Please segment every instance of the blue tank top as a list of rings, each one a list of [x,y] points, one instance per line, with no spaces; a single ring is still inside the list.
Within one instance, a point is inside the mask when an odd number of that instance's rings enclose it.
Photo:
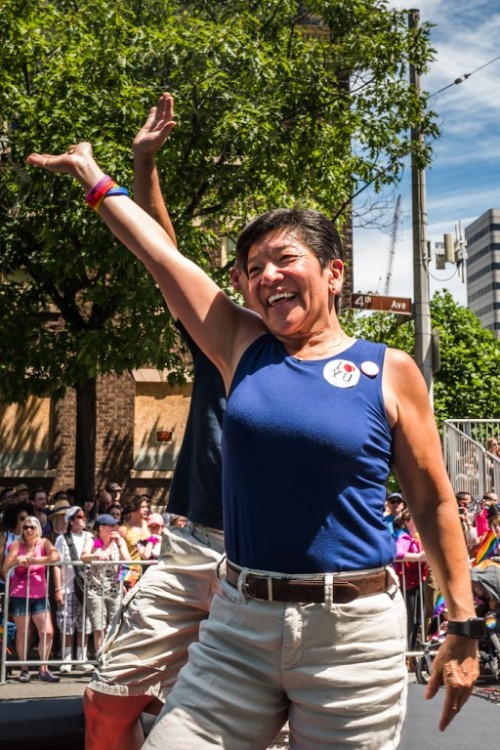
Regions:
[[[390,471],[392,439],[382,396],[382,373],[386,346],[359,340],[335,357],[319,360],[301,360],[288,354],[284,346],[269,333],[254,342],[243,355],[236,370],[226,408],[223,431],[223,479],[224,517],[228,558],[240,566],[292,574],[366,569],[389,564],[395,557],[395,544],[383,519],[385,484]]]

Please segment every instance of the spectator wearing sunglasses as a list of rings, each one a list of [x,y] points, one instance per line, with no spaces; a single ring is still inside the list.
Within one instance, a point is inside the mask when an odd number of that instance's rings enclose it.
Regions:
[[[78,598],[75,591],[75,569],[70,563],[74,558],[71,553],[70,546],[74,547],[76,555],[80,559],[86,541],[93,538],[92,534],[86,530],[86,517],[82,508],[76,505],[68,508],[64,516],[67,527],[66,532],[57,537],[55,545],[63,565],[54,569],[55,589],[55,599],[57,603],[56,623],[61,634],[63,663],[60,668],[60,672],[67,673],[72,672],[73,648],[76,635],[76,656],[78,661],[82,662],[77,668],[88,673],[93,670],[92,664],[85,663],[87,640],[91,630],[91,622],[84,612],[84,605]]]
[[[402,494],[399,492],[394,492],[389,494],[386,500],[386,511],[383,518],[384,521],[388,527],[393,537],[395,536],[394,522],[401,514],[405,507],[405,503]]]
[[[54,632],[50,612],[50,605],[47,593],[46,564],[59,561],[59,554],[50,541],[42,536],[41,524],[36,517],[32,515],[25,519],[22,526],[20,539],[13,542],[4,564],[4,576],[13,569],[10,591],[11,610],[16,628],[16,649],[19,660],[26,660],[29,654],[31,622],[35,625],[39,637],[38,650],[41,662],[48,661],[51,652]],[[47,664],[42,663],[39,669],[38,679],[45,682],[58,682],[59,678],[49,672]],[[19,682],[30,682],[30,673],[26,664],[23,664],[19,678]]]

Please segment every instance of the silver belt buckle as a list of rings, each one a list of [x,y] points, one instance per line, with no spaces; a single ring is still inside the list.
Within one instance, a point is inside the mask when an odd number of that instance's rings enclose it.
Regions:
[[[250,572],[247,573],[243,587],[246,595],[248,598],[260,601],[267,601],[272,602],[274,601],[273,594],[273,578],[264,574],[261,574],[257,572]],[[250,575],[254,578],[260,578],[266,581],[267,590],[268,598],[267,600],[260,599],[249,592],[249,586],[248,579]]]

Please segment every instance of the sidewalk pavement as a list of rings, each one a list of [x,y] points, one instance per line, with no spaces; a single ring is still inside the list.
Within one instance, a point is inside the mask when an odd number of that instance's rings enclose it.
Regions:
[[[83,695],[85,689],[91,678],[92,673],[88,673],[80,672],[75,670],[68,674],[61,674],[55,669],[51,669],[55,675],[60,677],[60,683],[50,683],[40,682],[37,678],[37,671],[35,667],[31,671],[31,681],[28,683],[20,683],[17,679],[19,672],[17,668],[12,668],[12,675],[7,677],[7,683],[0,686],[0,700],[18,700],[38,698],[52,698],[64,696],[72,696]]]

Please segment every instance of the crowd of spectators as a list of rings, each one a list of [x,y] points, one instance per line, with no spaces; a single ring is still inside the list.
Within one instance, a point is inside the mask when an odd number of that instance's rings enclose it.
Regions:
[[[416,650],[418,637],[426,640],[440,627],[447,614],[445,603],[439,606],[440,594],[432,571],[427,563],[426,555],[410,513],[402,494],[398,492],[393,492],[387,496],[384,519],[396,542],[396,557],[394,565],[404,594],[407,608],[407,639],[409,652]],[[500,504],[497,494],[491,490],[478,498],[465,491],[458,491],[456,495],[457,503],[457,512],[460,517],[469,554],[471,567],[480,564],[487,564],[500,561],[495,555],[500,541]],[[487,447],[491,453],[497,447],[498,441],[492,438]],[[421,623],[424,616],[426,623]]]
[[[110,482],[82,507],[75,504],[75,490],[58,491],[50,497],[42,486],[30,491],[25,484],[0,489],[0,592],[4,587],[5,576],[11,574],[9,614],[16,626],[16,650],[19,660],[25,659],[32,644],[30,621],[34,623],[38,638],[37,648],[40,660],[61,659],[60,673],[66,673],[75,668],[84,671],[93,670],[86,651],[90,642],[93,655],[99,649],[106,629],[119,604],[121,594],[134,585],[143,572],[140,561],[153,561],[158,558],[164,525],[182,526],[187,519],[175,515],[152,513],[150,498],[147,494],[124,495],[118,482]],[[410,652],[416,648],[418,635],[428,638],[436,624],[435,610],[439,593],[409,510],[400,491],[388,494],[384,518],[395,540],[396,548],[395,568],[406,600],[408,616],[407,640]],[[456,493],[457,505],[472,565],[481,546],[493,530],[500,539],[500,505],[496,492],[486,492],[482,498],[473,498],[469,492],[461,491]],[[86,580],[79,597],[75,580],[80,573],[69,564],[73,559],[88,563],[87,570],[79,568]],[[39,680],[54,681],[59,680],[43,663],[39,670]],[[22,666],[19,678],[23,683],[30,679],[29,668]],[[62,563],[53,567],[53,575],[46,576],[46,565],[49,561]],[[498,451],[498,440],[492,439],[487,447],[492,454]],[[34,549],[28,568],[26,545]],[[27,569],[31,583],[26,591]],[[426,618],[422,634],[422,612]],[[447,616],[445,610],[439,613],[441,618]],[[43,581],[48,581],[48,596]]]
[[[155,562],[159,554],[161,534],[165,524],[182,525],[186,519],[166,514],[152,513],[150,497],[144,493],[125,495],[117,482],[110,482],[82,507],[76,503],[74,490],[59,491],[50,496],[42,486],[31,490],[24,484],[0,489],[0,617],[4,617],[3,610],[8,607],[9,619],[16,625],[15,658],[28,661],[33,644],[39,653],[31,658],[40,662],[61,659],[60,672],[64,674],[73,670],[92,671],[90,656],[97,653],[108,625],[121,600],[121,595],[136,582],[143,572],[141,561]],[[60,679],[42,662],[37,676],[43,681],[54,682]],[[22,664],[18,680],[27,682],[32,678],[28,665]],[[9,576],[9,601],[5,602],[5,579]],[[87,566],[73,566],[72,561],[80,561]]]

